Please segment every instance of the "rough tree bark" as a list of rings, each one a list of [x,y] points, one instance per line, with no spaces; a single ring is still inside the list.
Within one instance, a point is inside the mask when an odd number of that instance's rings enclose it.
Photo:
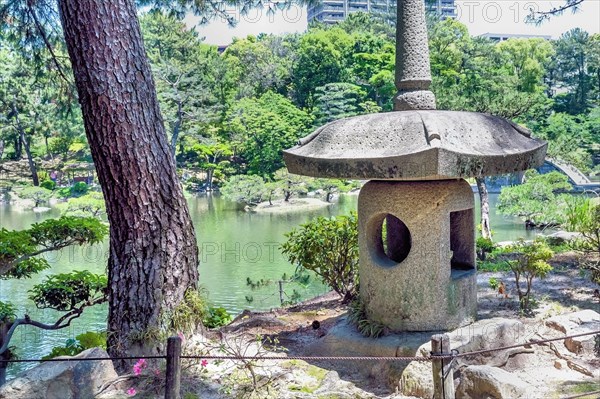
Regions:
[[[130,356],[147,355],[158,351],[157,333],[168,328],[168,314],[182,301],[187,290],[196,288],[198,276],[198,249],[187,205],[179,182],[160,113],[153,79],[144,48],[134,0],[99,1],[95,0],[58,0],[60,15],[77,87],[87,136],[98,175],[105,196],[110,229],[108,342],[110,356]]]

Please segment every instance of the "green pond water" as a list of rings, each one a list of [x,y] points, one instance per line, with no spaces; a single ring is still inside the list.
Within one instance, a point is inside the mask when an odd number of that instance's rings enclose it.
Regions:
[[[263,310],[278,306],[280,302],[277,282],[253,291],[245,284],[248,277],[253,280],[266,279],[277,281],[285,273],[290,276],[294,271],[294,267],[286,261],[278,250],[278,246],[284,239],[284,234],[293,228],[315,217],[347,214],[356,208],[358,195],[342,195],[338,202],[328,207],[316,210],[278,214],[247,213],[239,210],[233,203],[214,195],[189,198],[189,204],[197,234],[200,251],[200,283],[208,290],[210,301],[217,306],[223,306],[233,315],[245,309]],[[46,275],[84,269],[97,273],[105,272],[108,244],[104,244],[91,247],[74,247],[45,255],[52,265],[51,269],[28,280],[0,280],[0,301],[10,301],[18,306],[19,316],[26,312],[34,319],[46,322],[55,322],[58,313],[50,310],[38,310],[27,298],[29,289]],[[80,318],[75,320],[70,328],[58,331],[44,331],[28,326],[18,328],[11,342],[20,358],[38,358],[49,353],[52,347],[65,344],[65,340],[87,331],[99,331],[106,327],[106,305],[86,310]],[[497,241],[513,240],[522,237],[531,238],[535,233],[525,230],[523,222],[518,219],[495,214],[496,195],[491,195],[491,224]],[[47,218],[60,216],[56,209],[39,215],[30,211],[18,211],[7,205],[0,205],[0,226],[9,229],[22,229]],[[327,288],[314,278],[308,288],[291,285],[285,287],[286,293],[291,295],[294,288],[306,299],[327,292]],[[9,376],[33,365],[28,363],[9,367]],[[476,194],[476,210],[480,210]],[[252,302],[247,301],[246,296],[253,298]]]

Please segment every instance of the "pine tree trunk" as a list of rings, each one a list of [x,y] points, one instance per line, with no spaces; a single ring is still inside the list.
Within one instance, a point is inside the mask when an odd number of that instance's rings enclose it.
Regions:
[[[484,177],[477,177],[476,180],[477,185],[480,199],[481,215],[481,234],[483,238],[492,239],[489,213],[490,212],[489,205],[489,198],[487,189]]]
[[[100,183],[104,193],[110,227],[108,343],[110,356],[135,356],[156,353],[159,349],[158,334],[169,328],[168,314],[182,301],[187,290],[196,288],[198,276],[198,249],[187,205],[179,182],[160,113],[154,83],[143,44],[134,0],[99,1],[95,0],[58,0],[61,19],[79,96],[86,132]],[[122,371],[125,364],[117,364]]]

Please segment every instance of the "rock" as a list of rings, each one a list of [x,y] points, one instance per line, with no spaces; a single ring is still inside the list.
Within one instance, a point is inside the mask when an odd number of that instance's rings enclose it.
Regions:
[[[522,336],[524,332],[524,325],[518,320],[499,318],[478,321],[468,326],[463,327],[448,333],[450,337],[451,347],[461,353],[494,348],[514,344],[516,338]],[[405,395],[420,397],[433,397],[433,384],[431,364],[427,362],[411,362],[404,370],[398,383],[400,392]],[[469,362],[484,364],[502,364],[507,362],[507,350],[468,357]],[[417,351],[417,356],[427,356],[432,347],[428,339]],[[464,362],[459,359],[456,364],[460,366]]]
[[[464,399],[516,399],[522,397],[526,392],[529,386],[518,377],[499,368],[483,365],[473,365],[465,368],[462,372],[461,379],[456,391],[456,397]]]
[[[51,210],[51,208],[47,207],[35,207],[31,210],[36,213],[42,213],[47,212]]]
[[[564,361],[558,360],[557,359],[554,363],[554,367],[559,370],[564,368]]]
[[[555,245],[559,245],[573,240],[581,237],[581,234],[577,232],[559,231],[546,236],[548,243]]]
[[[118,376],[114,369],[111,361],[94,361],[66,362],[50,362],[44,363],[30,370],[23,372],[14,379],[9,381],[0,388],[0,399],[92,399],[100,387],[107,382],[115,380]],[[108,358],[108,354],[100,348],[92,348],[72,358],[91,358],[104,357]]]
[[[560,315],[549,318],[545,325],[560,332],[567,335],[575,335],[600,330],[600,314],[592,310],[589,309],[573,313]],[[580,355],[582,354],[592,356],[594,355],[594,334],[575,338],[569,338],[564,340],[564,345],[569,351]]]

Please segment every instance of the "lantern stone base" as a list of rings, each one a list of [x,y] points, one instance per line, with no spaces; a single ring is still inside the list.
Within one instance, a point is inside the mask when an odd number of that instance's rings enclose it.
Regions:
[[[472,189],[468,183],[462,180],[420,181],[370,181],[361,190],[358,206],[360,263],[359,267],[360,283],[360,296],[369,319],[383,324],[393,331],[430,331],[449,330],[470,323],[475,319],[477,310],[475,252],[474,211],[474,201]]]

